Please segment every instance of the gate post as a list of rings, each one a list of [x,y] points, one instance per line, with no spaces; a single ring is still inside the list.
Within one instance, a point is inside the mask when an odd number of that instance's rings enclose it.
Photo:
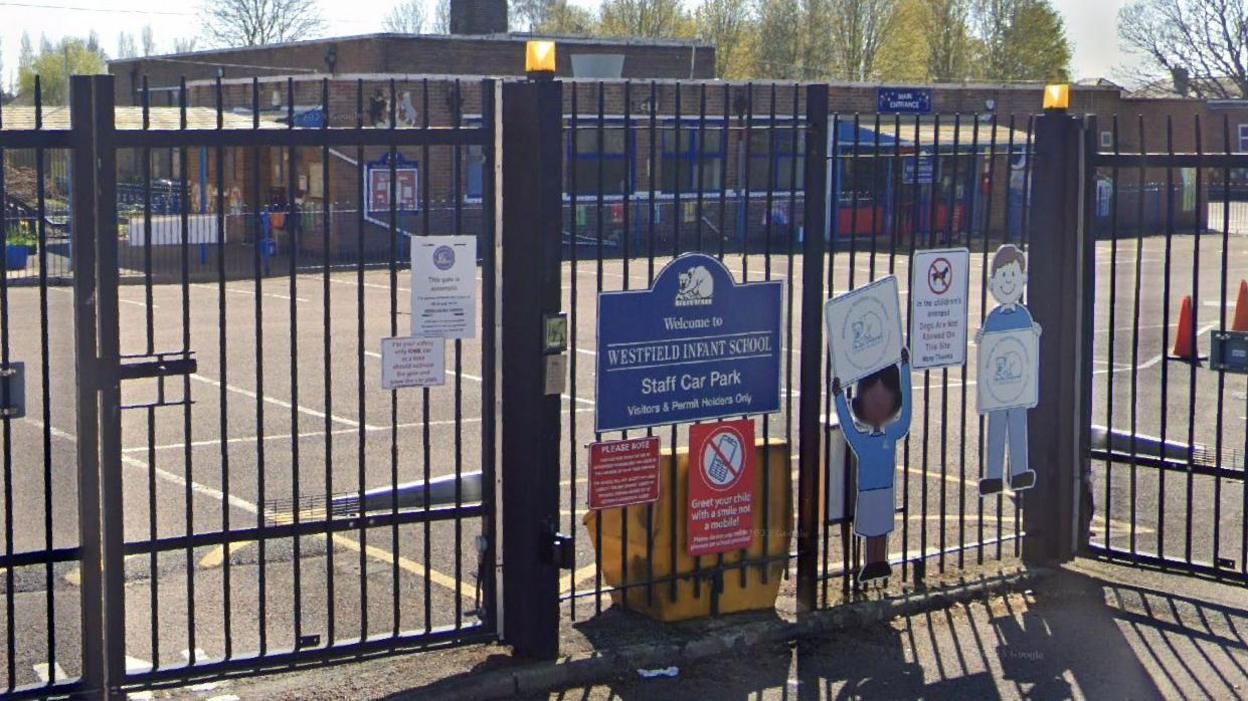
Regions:
[[[559,563],[556,557],[560,472],[560,422],[561,388],[547,393],[543,322],[561,311],[562,198],[562,83],[542,79],[505,83],[502,91],[501,194],[501,282],[499,286],[501,319],[501,442],[500,446],[502,587],[500,626],[501,637],[520,656],[550,659],[558,654],[559,624]]]
[[[1039,401],[1029,416],[1029,460],[1039,474],[1035,487],[1024,493],[1022,557],[1030,564],[1051,564],[1071,560],[1087,533],[1091,399],[1092,296],[1095,292],[1094,242],[1086,225],[1085,196],[1091,184],[1085,167],[1087,142],[1083,121],[1060,110],[1048,111],[1037,119],[1028,233],[1029,247],[1029,309],[1043,330],[1039,343]]]
[[[801,392],[799,403],[799,447],[797,566],[796,599],[799,613],[817,609],[820,515],[821,436],[821,395],[823,352],[823,305],[824,301],[823,262],[825,253],[826,207],[828,183],[828,85],[814,84],[806,88],[807,128],[805,150],[805,167],[801,305],[802,315],[801,355],[799,377]]]
[[[124,698],[125,634],[121,452],[116,187],[113,77],[101,75],[71,77],[71,116],[73,132],[72,246],[75,256],[74,297],[79,535],[81,550],[83,680],[88,689],[97,690],[106,698]]]

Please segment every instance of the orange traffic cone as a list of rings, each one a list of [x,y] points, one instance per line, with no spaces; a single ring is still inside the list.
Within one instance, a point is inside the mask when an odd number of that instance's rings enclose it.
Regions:
[[[1248,332],[1248,281],[1242,280],[1239,289],[1232,330],[1238,332]]]
[[[1185,360],[1195,360],[1195,350],[1193,346],[1193,332],[1194,326],[1192,300],[1190,295],[1183,298],[1177,325],[1174,347],[1172,353],[1173,358]]]

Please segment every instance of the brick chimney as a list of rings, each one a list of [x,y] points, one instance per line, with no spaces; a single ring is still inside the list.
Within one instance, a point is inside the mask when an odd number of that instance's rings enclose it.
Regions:
[[[480,35],[508,32],[508,13],[507,0],[450,0],[450,33],[454,35]]]

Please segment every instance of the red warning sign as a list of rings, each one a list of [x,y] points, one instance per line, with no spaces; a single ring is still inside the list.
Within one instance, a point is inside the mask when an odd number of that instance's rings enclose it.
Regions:
[[[754,473],[755,468],[754,425],[750,419],[726,422],[690,426],[688,536],[688,551],[691,557],[719,553],[750,547],[753,537]]]
[[[605,509],[653,502],[657,500],[659,487],[660,447],[661,439],[657,437],[641,438],[599,442],[590,445],[589,490],[589,508],[594,509]]]

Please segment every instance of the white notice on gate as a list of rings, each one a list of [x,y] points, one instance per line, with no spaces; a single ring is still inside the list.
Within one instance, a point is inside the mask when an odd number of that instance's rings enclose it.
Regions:
[[[965,363],[967,354],[967,320],[969,267],[970,251],[965,248],[915,251],[911,268],[910,299],[910,352],[912,366],[915,370],[959,366]]]
[[[445,382],[445,338],[394,337],[381,339],[382,389],[389,390],[410,387],[442,386]]]
[[[997,410],[1017,408],[1034,408],[1038,401],[1038,336],[1032,328],[984,333],[978,347],[977,388],[978,412],[982,414]]]
[[[418,336],[465,339],[476,337],[476,236],[442,236],[412,237],[411,294],[411,335]]]
[[[846,385],[885,367],[899,362],[903,340],[897,278],[891,275],[830,300],[825,305],[825,322],[833,375]]]

